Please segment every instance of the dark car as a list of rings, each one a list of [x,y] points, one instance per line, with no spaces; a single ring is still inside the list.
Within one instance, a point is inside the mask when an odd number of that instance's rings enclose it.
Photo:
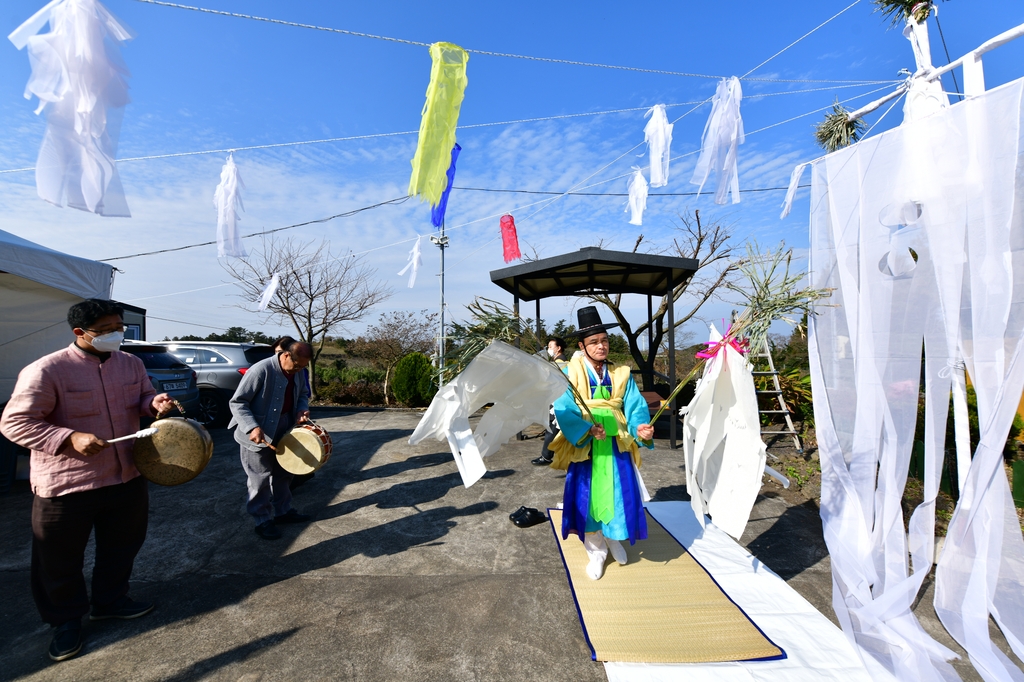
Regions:
[[[179,402],[184,409],[186,416],[202,421],[200,406],[200,393],[197,382],[197,374],[190,367],[168,352],[165,346],[139,343],[123,343],[120,350],[134,355],[142,360],[154,389],[159,393],[166,393]]]
[[[230,418],[228,403],[249,366],[274,354],[272,347],[264,344],[198,341],[194,342],[176,341],[163,344],[170,353],[197,372],[200,395],[200,411],[203,422],[210,426],[225,426]]]

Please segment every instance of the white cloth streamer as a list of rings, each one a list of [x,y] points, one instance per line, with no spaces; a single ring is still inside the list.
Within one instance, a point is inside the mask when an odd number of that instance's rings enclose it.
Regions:
[[[626,212],[630,212],[631,216],[629,223],[637,226],[642,225],[642,219],[643,213],[646,208],[646,204],[648,193],[648,184],[642,172],[639,168],[635,168],[634,172],[628,184],[628,196]]]
[[[400,276],[404,275],[409,272],[408,288],[413,288],[415,283],[419,268],[422,264],[420,241],[423,236],[418,236],[408,256],[408,261],[404,268],[396,274]]]
[[[496,340],[486,348],[454,379],[439,390],[408,441],[412,446],[429,437],[448,441],[464,484],[468,488],[487,472],[482,459],[492,454],[517,433],[530,424],[548,425],[548,407],[567,390],[568,380],[555,364]],[[467,418],[488,403],[492,403],[473,431]]]
[[[672,137],[673,124],[668,122],[665,105],[659,104],[653,107],[645,114],[645,118],[651,117],[644,129],[645,139],[648,145],[650,164],[650,187],[662,187],[668,185],[670,156],[670,148]]]
[[[738,145],[745,141],[740,110],[742,91],[739,78],[733,77],[720,81],[712,102],[712,110],[703,132],[701,152],[690,183],[699,185],[698,195],[713,172],[716,176],[715,203],[721,205],[727,203],[726,195],[731,192],[732,204],[740,202],[738,178]]]
[[[279,288],[280,282],[280,277],[279,273],[274,273],[270,281],[266,286],[261,294],[258,304],[258,310],[261,312],[265,311]]]
[[[729,344],[724,344],[713,357],[708,359],[684,418],[683,427],[683,442],[687,488],[695,515],[703,526],[704,515],[710,515],[717,527],[737,539],[741,536],[761,486],[766,460],[766,447],[760,436],[760,424],[751,364]],[[723,338],[713,324],[710,328],[710,343],[717,343]]]
[[[219,258],[228,257],[243,258],[247,256],[237,224],[240,219],[238,209],[244,210],[241,194],[241,190],[245,187],[233,159],[233,155],[229,154],[221,173],[220,182],[216,189],[214,196],[214,205],[217,211],[217,242]]]
[[[792,172],[788,188],[782,206],[782,211],[779,219],[785,219],[789,214],[791,210],[793,201],[801,179],[805,170],[810,163],[804,163],[796,166]]]
[[[809,344],[816,427],[822,467],[821,520],[832,563],[835,611],[845,631],[862,651],[903,680],[959,680],[948,661],[955,655],[925,632],[910,610],[933,562],[935,505],[944,456],[947,412],[957,373],[949,370],[962,357],[977,394],[981,441],[970,463],[936,569],[935,608],[939,618],[985,680],[1020,681],[1024,675],[989,639],[990,616],[1019,657],[1024,654],[1024,544],[1003,466],[1002,449],[1024,385],[1024,214],[1014,202],[1024,191],[1024,163],[1020,157],[1023,81],[1018,80],[835,152],[812,164],[810,280],[814,288],[834,288],[833,306],[819,308],[810,321]],[[914,439],[923,343],[925,360],[924,496],[905,526],[901,502]]]
[[[907,17],[903,35],[910,41],[916,64],[916,71],[910,82],[910,86],[904,105],[904,122],[912,122],[948,106],[948,97],[943,91],[941,80],[930,81],[923,77],[933,70],[928,30],[926,21],[918,23],[911,17]],[[971,69],[967,66],[965,72]]]
[[[46,111],[47,127],[35,167],[37,191],[41,198],[58,206],[66,206],[107,216],[131,217],[115,162],[124,107],[129,101],[127,80],[130,75],[120,55],[120,45],[133,37],[132,32],[96,0],[53,0],[11,33],[8,38],[18,49],[27,48],[32,70],[24,95],[27,99],[34,95],[40,99],[36,114]],[[51,26],[48,33],[36,35],[46,22]]]

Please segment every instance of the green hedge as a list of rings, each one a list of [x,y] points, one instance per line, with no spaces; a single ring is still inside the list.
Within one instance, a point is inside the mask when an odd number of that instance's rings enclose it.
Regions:
[[[396,399],[403,404],[410,407],[422,407],[428,405],[436,392],[435,370],[431,364],[429,358],[422,353],[414,352],[402,358],[395,367],[391,387],[393,393]]]

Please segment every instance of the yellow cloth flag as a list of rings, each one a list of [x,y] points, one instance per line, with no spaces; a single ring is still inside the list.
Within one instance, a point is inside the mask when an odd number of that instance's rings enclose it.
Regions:
[[[426,94],[426,101],[423,108],[417,148],[412,162],[412,172],[408,192],[410,196],[420,196],[429,202],[432,207],[438,204],[447,184],[447,171],[451,162],[452,149],[456,140],[456,128],[461,105],[467,83],[466,68],[469,56],[465,49],[450,43],[440,42],[430,45],[432,64],[430,81]]]

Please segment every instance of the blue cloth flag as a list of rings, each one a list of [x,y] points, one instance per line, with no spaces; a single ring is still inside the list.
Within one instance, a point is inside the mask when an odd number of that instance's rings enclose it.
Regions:
[[[431,209],[431,222],[435,228],[440,228],[444,220],[449,195],[453,185],[456,168],[456,162],[459,154],[462,148],[457,142],[453,147],[451,153],[451,162],[446,174],[447,176],[447,183],[438,203]]]

